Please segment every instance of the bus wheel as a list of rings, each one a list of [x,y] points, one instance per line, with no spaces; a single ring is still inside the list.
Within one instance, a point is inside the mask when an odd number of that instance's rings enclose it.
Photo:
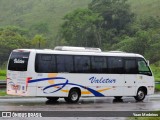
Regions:
[[[77,89],[71,89],[69,93],[68,97],[64,98],[66,102],[71,103],[77,103],[79,101],[80,95],[80,91]]]
[[[57,100],[60,98],[58,97],[45,97],[50,101],[57,102]]]
[[[114,96],[115,99],[120,100],[122,97],[123,96]]]
[[[143,90],[145,89],[140,89],[142,88],[138,89],[137,94],[134,98],[138,101],[143,101],[146,95],[145,91]]]

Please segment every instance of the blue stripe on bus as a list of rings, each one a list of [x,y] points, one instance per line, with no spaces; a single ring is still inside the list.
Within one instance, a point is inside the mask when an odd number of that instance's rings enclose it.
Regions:
[[[28,83],[38,82],[43,81],[51,80],[56,79],[66,79],[62,77],[53,77],[51,78],[44,78],[32,80],[29,80]]]
[[[67,81],[64,83],[53,84],[48,86],[43,89],[43,92],[47,94],[48,93],[44,91],[52,87],[61,86],[60,88],[54,91],[50,92],[51,93],[57,92],[58,91],[65,87],[67,85],[73,85],[78,86],[82,88],[86,89],[96,96],[97,97],[103,97],[104,95],[99,92],[98,92],[95,90],[88,87],[83,86],[78,84],[70,83],[69,83],[67,79],[62,77],[54,77],[50,78],[44,78],[32,80],[28,81],[28,83],[41,82],[41,81],[52,80],[54,79],[55,80],[63,79]]]
[[[68,79],[65,83],[54,84],[46,87],[43,89],[44,93],[46,93],[45,90],[50,88],[53,87],[62,85],[63,86],[58,89],[54,91],[50,92],[51,93],[57,92],[58,91],[65,87],[68,83]]]

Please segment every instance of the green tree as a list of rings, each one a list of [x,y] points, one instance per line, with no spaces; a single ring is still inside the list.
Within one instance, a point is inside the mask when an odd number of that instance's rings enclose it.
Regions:
[[[138,53],[144,55],[146,50],[150,47],[150,43],[151,39],[149,33],[146,31],[141,31],[143,30],[139,31],[135,34],[135,36],[136,38],[133,44],[133,51],[132,52]]]
[[[131,12],[129,4],[126,1],[128,0],[92,0],[92,2],[88,5],[89,9],[96,13],[99,13],[103,18],[102,25],[101,23],[102,32],[101,36],[103,43],[103,48],[108,50],[112,49],[112,45],[116,44],[121,41],[121,37],[128,35],[129,37],[131,33],[132,34],[133,31],[131,26],[134,20],[134,14]]]
[[[3,33],[5,31],[9,31],[20,34],[22,36],[28,36],[29,34],[28,33],[29,31],[20,27],[16,26],[6,26],[8,27],[4,27],[0,28],[0,32]]]
[[[47,34],[49,31],[48,24],[46,23],[37,23],[33,25],[30,27],[30,28],[32,32],[32,36],[34,34]]]
[[[145,30],[154,29],[159,29],[160,27],[160,17],[154,17],[148,16],[150,17],[146,17],[140,18],[138,22],[139,22],[141,29]]]
[[[92,0],[92,2],[88,5],[89,9],[80,9],[76,10],[71,13],[66,15],[64,18],[64,22],[61,28],[62,38],[64,42],[65,39],[69,45],[82,46],[86,46],[99,47],[107,49],[111,49],[113,44],[120,42],[120,38],[128,33],[128,29],[127,28],[131,25],[134,20],[134,14],[130,11],[130,7],[126,2],[126,0]]]
[[[154,63],[158,62],[159,60],[160,62],[160,54],[159,56],[160,50],[160,42],[156,43],[155,43],[150,46],[151,49],[147,50],[146,49],[145,55],[147,59],[149,59],[151,64]]]
[[[144,55],[146,50],[149,48],[150,48],[150,44],[151,38],[148,32],[146,31],[140,30],[139,32],[138,30],[134,37],[125,36],[124,38],[121,38],[122,40],[116,44],[112,46],[112,48],[128,52],[132,52],[137,53]]]
[[[133,22],[134,14],[131,12],[129,4],[127,4],[126,0],[92,0],[92,1],[89,5],[89,9],[90,9],[95,12],[100,13],[104,19],[103,23],[103,27],[107,30],[112,29],[112,28],[116,29],[118,33],[122,31],[121,30],[125,29],[128,25],[129,24]]]
[[[136,47],[134,45],[135,41],[135,37],[123,36],[125,37],[121,38],[122,40],[116,44],[115,43],[112,47],[112,49],[117,50],[128,52],[130,52],[134,51],[134,47]]]
[[[101,46],[102,43],[101,38],[101,23],[103,19],[102,18],[98,13],[95,13],[88,9],[78,9],[68,14],[64,17],[65,22],[63,24],[61,28],[62,38],[60,39],[64,39],[63,38],[67,41],[69,45],[78,46],[91,46],[89,47]]]
[[[10,53],[13,49],[24,48],[29,48],[30,46],[30,42],[23,34],[25,33],[21,32],[24,30],[18,29],[18,27],[13,27],[9,26],[11,27],[1,28],[0,31],[0,49],[1,47],[0,54],[0,62],[1,64],[5,62],[8,58]]]
[[[149,28],[148,33],[150,37],[150,43],[149,41],[150,46],[145,50],[145,54],[146,58],[150,60],[150,63],[154,63],[160,61],[160,54],[159,56],[160,50],[160,31],[159,33],[160,29],[160,28],[154,29],[156,28],[152,29],[154,28],[150,29]]]
[[[40,48],[38,49],[43,48],[46,46],[46,38],[42,35],[35,35],[31,43],[32,43],[32,47],[35,48]]]

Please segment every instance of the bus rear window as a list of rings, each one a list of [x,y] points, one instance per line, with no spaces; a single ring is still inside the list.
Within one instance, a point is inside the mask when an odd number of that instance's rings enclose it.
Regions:
[[[10,59],[9,58],[8,70],[19,71],[27,71],[28,61],[29,56],[30,52],[12,52]]]

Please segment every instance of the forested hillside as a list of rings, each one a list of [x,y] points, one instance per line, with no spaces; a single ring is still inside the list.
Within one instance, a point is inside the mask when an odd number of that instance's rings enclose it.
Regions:
[[[17,48],[52,48],[56,45],[62,45],[95,47],[99,47],[105,50],[122,50],[128,52],[132,52],[139,53],[143,55],[153,63],[160,61],[160,31],[160,0],[105,0],[39,0],[0,0],[0,49],[1,47],[0,56],[1,64],[5,62],[11,50]]]
[[[59,27],[62,22],[62,17],[63,19],[64,15],[78,8],[85,8],[91,0],[0,0],[0,27],[11,25],[11,26],[16,25],[14,26],[19,26],[26,29],[29,29],[29,34],[31,34],[31,36],[38,33],[43,34],[47,34],[48,37],[49,35],[52,39],[55,37]]]
[[[160,16],[160,11],[159,13],[160,9],[160,0],[129,0],[128,2],[131,6],[132,11],[140,17],[149,16],[153,16],[155,17]]]
[[[62,19],[64,15],[78,8],[85,8],[89,5],[87,4],[93,0],[0,0],[0,27],[9,26],[9,25],[13,26],[13,25],[22,27],[26,29],[29,29],[29,31],[32,36],[37,33],[41,33],[46,34],[52,38],[53,40],[56,35],[60,25],[62,23]],[[140,16],[144,15],[147,16],[160,16],[160,0],[129,0],[128,2],[131,6],[133,12],[134,12]]]

